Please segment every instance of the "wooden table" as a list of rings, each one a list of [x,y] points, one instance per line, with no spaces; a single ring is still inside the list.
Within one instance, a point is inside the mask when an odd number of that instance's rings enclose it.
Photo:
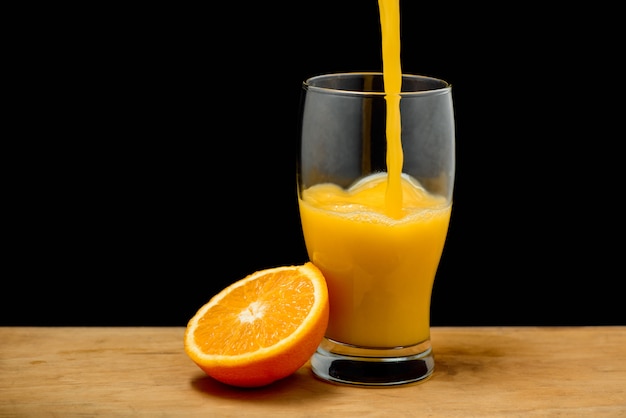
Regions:
[[[437,367],[431,379],[423,383],[393,388],[358,388],[325,383],[314,378],[308,364],[293,375],[268,387],[257,389],[236,389],[221,384],[207,377],[185,354],[182,343],[184,327],[60,327],[0,327],[0,417],[144,416],[149,417],[265,417],[286,416],[323,417],[423,416],[470,417],[549,416],[626,417],[626,326],[601,327],[434,327],[431,333]]]

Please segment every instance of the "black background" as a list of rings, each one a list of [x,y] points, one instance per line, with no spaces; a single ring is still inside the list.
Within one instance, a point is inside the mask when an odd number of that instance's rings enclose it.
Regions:
[[[380,30],[376,0],[323,0],[312,3],[235,3],[189,8],[80,10],[76,16],[48,20],[40,10],[40,23],[17,34],[23,42],[5,66],[12,70],[10,109],[6,113],[4,202],[6,243],[0,325],[185,325],[198,308],[223,287],[259,269],[307,261],[297,213],[294,158],[301,81],[327,71],[380,71]],[[621,180],[621,133],[613,127],[623,114],[611,75],[618,61],[611,27],[590,14],[564,17],[561,12],[439,7],[433,10],[418,2],[404,0],[402,7],[402,59],[404,72],[441,77],[453,85],[457,139],[457,173],[452,220],[432,298],[432,325],[591,325],[626,324],[623,298]]]

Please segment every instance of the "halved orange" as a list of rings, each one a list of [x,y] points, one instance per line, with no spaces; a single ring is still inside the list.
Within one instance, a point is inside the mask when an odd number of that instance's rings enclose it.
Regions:
[[[205,373],[217,380],[230,385],[242,387],[261,387],[291,375],[308,361],[323,338],[328,322],[329,308],[328,293],[325,279],[319,269],[309,261],[302,265],[277,267],[258,271],[232,284],[210,299],[188,322],[184,338],[184,347],[187,354]]]

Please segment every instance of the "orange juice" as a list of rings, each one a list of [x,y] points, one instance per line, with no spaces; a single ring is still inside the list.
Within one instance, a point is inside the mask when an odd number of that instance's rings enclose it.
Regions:
[[[369,176],[348,190],[329,184],[318,184],[304,191],[299,202],[302,226],[310,259],[324,274],[328,283],[331,315],[326,335],[330,339],[349,344],[368,347],[394,347],[414,345],[429,339],[430,298],[436,271],[445,242],[452,207],[443,198],[431,196],[407,176],[401,176],[402,202],[402,217],[396,220],[385,215],[385,197],[388,177],[383,173]]]
[[[326,337],[336,341],[357,346],[382,348],[409,346],[429,340],[430,302],[433,283],[444,245],[451,213],[451,203],[442,197],[430,195],[418,182],[402,172],[403,159],[401,139],[400,98],[402,75],[400,55],[399,0],[379,0],[382,37],[383,74],[387,112],[386,134],[387,148],[387,173],[373,174],[364,178],[347,190],[332,184],[318,184],[302,191],[299,201],[302,228],[310,260],[321,269],[327,279],[330,302],[330,319]]]
[[[403,160],[403,154],[401,138],[400,96],[402,81],[402,75],[400,53],[400,22],[399,0],[379,0],[379,8],[382,36],[382,46],[383,78],[387,108],[386,134],[387,142],[387,166],[388,174],[386,196],[386,212],[389,216],[397,217],[401,214],[402,198],[402,189],[400,182]]]

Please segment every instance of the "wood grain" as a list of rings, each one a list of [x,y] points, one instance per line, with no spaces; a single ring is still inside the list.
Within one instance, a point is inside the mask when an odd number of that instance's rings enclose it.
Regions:
[[[605,327],[478,327],[432,328],[432,339],[437,367],[431,379],[420,384],[386,389],[349,387],[325,383],[314,378],[308,364],[290,377],[265,388],[244,390],[225,386],[205,376],[185,354],[182,343],[184,328],[134,327],[109,328],[91,327],[46,328],[42,327],[0,327],[0,417],[103,416],[190,417],[199,416],[222,417],[256,417],[279,416],[322,417],[435,416],[458,417],[549,416],[626,417],[626,326]]]

